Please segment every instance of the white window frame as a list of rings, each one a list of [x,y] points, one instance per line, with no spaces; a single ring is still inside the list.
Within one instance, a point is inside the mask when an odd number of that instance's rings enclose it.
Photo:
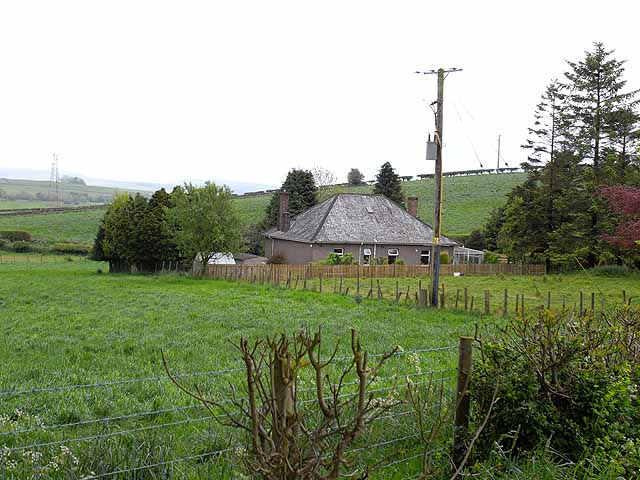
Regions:
[[[388,249],[388,256],[399,256],[399,249],[395,248],[392,248]],[[393,253],[394,252],[396,253]]]
[[[343,256],[344,254],[344,248],[334,248],[333,251],[333,253],[339,256]]]

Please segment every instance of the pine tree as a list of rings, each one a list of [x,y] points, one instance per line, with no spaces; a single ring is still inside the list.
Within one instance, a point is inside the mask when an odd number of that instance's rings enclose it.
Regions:
[[[571,69],[564,74],[568,82],[564,85],[568,92],[566,98],[569,104],[568,119],[572,126],[572,139],[577,148],[577,154],[592,161],[596,179],[599,179],[604,149],[610,146],[620,118],[617,112],[628,108],[635,109],[638,103],[635,96],[639,90],[623,93],[627,81],[623,80],[625,62],[611,58],[613,51],[607,51],[602,43],[595,43],[593,52],[585,52],[585,58],[579,62],[567,62]]]
[[[314,206],[317,202],[317,195],[318,189],[311,171],[299,169],[291,169],[288,174],[280,189],[274,193],[267,208],[265,218],[262,223],[262,231],[277,225],[279,213],[279,200],[280,192],[285,191],[289,194],[289,210],[290,216],[296,215]]]
[[[627,109],[635,110],[639,102],[634,98],[639,90],[623,93],[627,82],[623,79],[625,62],[612,58],[613,51],[607,51],[602,43],[595,43],[593,52],[585,52],[585,58],[579,62],[567,62],[571,69],[566,73],[569,110],[567,118],[571,126],[570,137],[579,158],[588,158],[592,165],[582,169],[583,186],[588,192],[592,200],[588,208],[589,220],[587,230],[583,235],[587,253],[586,260],[589,267],[594,267],[605,245],[602,241],[602,237],[609,227],[611,221],[607,205],[597,193],[603,184],[610,184],[616,180],[611,164],[616,165],[610,154],[615,151],[616,140],[620,135],[623,124],[629,122],[621,112]]]
[[[552,160],[558,150],[566,147],[566,117],[563,113],[566,106],[565,97],[562,92],[566,88],[556,80],[552,80],[541,97],[541,101],[536,107],[534,115],[534,126],[528,129],[529,137],[521,147],[529,152],[527,161],[522,163],[522,167],[526,170],[530,170]]]
[[[402,183],[400,177],[395,172],[393,168],[389,162],[385,162],[381,167],[378,174],[376,176],[376,182],[374,188],[374,193],[383,195],[393,201],[399,204],[404,204],[404,195],[402,189]]]

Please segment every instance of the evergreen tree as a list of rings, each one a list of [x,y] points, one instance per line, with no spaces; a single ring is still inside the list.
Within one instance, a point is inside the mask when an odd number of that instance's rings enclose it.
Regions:
[[[285,191],[289,194],[289,212],[291,217],[304,211],[313,206],[317,203],[317,194],[318,190],[312,172],[307,170],[297,169],[291,169],[288,174],[280,189],[274,193],[267,208],[265,218],[262,223],[262,231],[277,225],[279,213],[279,198],[280,192]]]
[[[402,189],[402,183],[400,177],[395,172],[393,168],[389,162],[385,162],[381,167],[378,174],[376,176],[376,182],[374,188],[374,193],[383,195],[393,201],[399,204],[404,204],[404,195]]]
[[[348,181],[348,184],[352,186],[358,186],[363,184],[364,182],[364,175],[360,170],[356,168],[352,168],[349,172],[347,177]]]
[[[566,146],[566,129],[565,116],[563,112],[565,106],[565,97],[562,93],[564,87],[556,80],[552,80],[543,94],[534,114],[534,126],[528,129],[529,137],[522,148],[529,151],[527,161],[521,164],[524,169],[529,170],[552,160],[556,152]]]
[[[625,62],[612,58],[613,51],[607,51],[601,43],[595,43],[593,52],[585,52],[585,58],[579,62],[567,62],[571,69],[566,73],[569,109],[567,118],[571,126],[571,139],[579,158],[591,159],[591,166],[582,169],[583,186],[589,193],[592,200],[588,208],[589,222],[584,238],[587,248],[586,261],[589,268],[595,265],[604,245],[601,239],[610,226],[611,221],[607,205],[598,194],[600,187],[605,184],[615,183],[615,155],[610,155],[615,149],[616,140],[625,131],[624,124],[628,126],[634,124],[622,112],[628,109],[634,111],[639,101],[634,98],[638,91],[623,92],[626,82],[623,78]],[[625,159],[624,175],[627,176]]]
[[[500,232],[505,221],[505,206],[497,207],[492,210],[488,219],[484,227],[484,242],[486,250],[495,251],[498,249],[498,240]]]
[[[600,180],[600,171],[604,156],[602,151],[611,146],[621,119],[618,112],[630,108],[634,110],[638,103],[635,97],[638,90],[624,93],[626,82],[623,78],[625,62],[611,58],[613,51],[607,51],[602,43],[595,43],[593,52],[585,52],[585,58],[578,62],[567,62],[571,69],[564,74],[567,80],[565,86],[568,93],[566,97],[569,107],[567,118],[572,126],[572,139],[577,148],[577,154],[583,158],[589,158],[592,162],[596,180]]]
[[[485,250],[485,236],[482,230],[477,229],[472,231],[466,240],[465,245],[468,248],[479,250]]]

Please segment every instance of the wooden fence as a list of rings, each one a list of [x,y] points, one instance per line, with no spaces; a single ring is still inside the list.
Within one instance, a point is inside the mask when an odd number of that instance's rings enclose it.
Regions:
[[[208,265],[206,276],[214,278],[239,279],[262,281],[282,281],[293,278],[307,279],[318,278],[417,278],[428,277],[431,272],[430,266],[412,265],[389,265],[371,266],[349,265],[305,265],[272,264],[268,265]],[[544,265],[521,264],[446,264],[441,266],[441,274],[451,276],[456,272],[466,276],[486,276],[499,274],[512,275],[542,275],[546,273]]]

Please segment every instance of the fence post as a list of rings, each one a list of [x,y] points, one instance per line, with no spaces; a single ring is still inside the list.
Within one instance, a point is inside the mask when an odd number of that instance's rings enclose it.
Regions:
[[[427,290],[425,289],[420,288],[418,291],[418,307],[421,309],[425,308],[427,303]]]
[[[490,313],[490,295],[489,290],[485,290],[484,295],[484,311],[485,315],[489,315]]]
[[[455,306],[456,311],[458,308],[459,299],[460,289],[456,289]]]
[[[547,298],[547,310],[550,310],[551,306],[551,293],[552,292],[548,291]]]
[[[454,431],[453,462],[456,469],[460,466],[464,458],[466,451],[465,441],[468,435],[470,404],[469,388],[472,372],[472,346],[473,338],[462,336],[459,341],[459,352],[457,382],[456,395],[456,407],[454,423],[455,427]]]
[[[466,286],[464,289],[464,310],[467,311],[468,309],[468,290]]]
[[[506,317],[508,313],[508,291],[506,288],[504,291],[503,311],[503,316],[505,316]]]
[[[582,316],[583,314],[583,293],[581,290],[579,298],[579,316]]]

